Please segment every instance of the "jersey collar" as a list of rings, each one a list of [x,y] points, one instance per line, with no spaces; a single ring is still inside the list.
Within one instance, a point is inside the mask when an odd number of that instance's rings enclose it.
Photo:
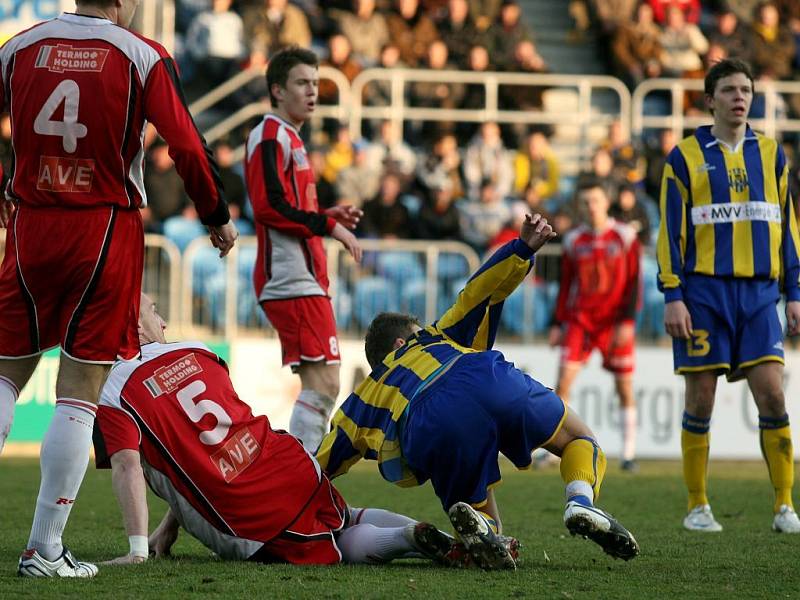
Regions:
[[[736,146],[732,147],[725,142],[715,137],[711,132],[711,125],[697,127],[696,135],[702,147],[706,148],[710,148],[716,145],[725,146],[730,152],[734,153],[738,152],[746,141],[757,140],[758,138],[748,124],[746,128],[745,134]]]
[[[64,21],[74,24],[94,26],[99,25],[114,25],[111,21],[105,18],[89,15],[82,15],[74,13],[64,12],[59,15],[58,19]]]

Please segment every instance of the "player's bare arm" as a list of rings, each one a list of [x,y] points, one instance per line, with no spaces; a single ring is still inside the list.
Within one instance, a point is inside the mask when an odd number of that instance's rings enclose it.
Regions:
[[[239,233],[234,223],[231,221],[221,226],[209,226],[210,238],[212,245],[220,251],[219,257],[224,257],[230,252],[239,236]]]
[[[357,263],[361,263],[362,253],[362,249],[355,235],[339,222],[338,221],[331,232],[331,237],[339,241],[345,248]]]
[[[363,215],[363,210],[357,208],[351,205],[342,205],[328,208],[324,212],[327,216],[331,217],[348,229],[353,230],[355,229]]]
[[[117,565],[138,564],[146,561],[149,554],[147,535],[148,525],[148,509],[146,497],[146,484],[141,465],[139,452],[135,450],[125,449],[113,454],[110,459],[112,470],[112,485],[121,509],[130,546],[129,553],[103,563],[109,565]]]
[[[682,300],[678,300],[665,304],[664,324],[667,334],[674,338],[689,339],[693,328],[690,314],[685,304]]]
[[[534,252],[539,250],[542,246],[557,235],[551,226],[544,217],[537,213],[534,216],[526,215],[525,220],[520,229],[520,239],[528,245]]]
[[[790,301],[786,303],[785,313],[787,320],[787,335],[792,336],[797,335],[800,331],[800,301]]]
[[[171,548],[177,540],[180,526],[178,521],[171,509],[168,509],[159,525],[150,536],[148,541],[151,553],[157,558],[171,557]]]

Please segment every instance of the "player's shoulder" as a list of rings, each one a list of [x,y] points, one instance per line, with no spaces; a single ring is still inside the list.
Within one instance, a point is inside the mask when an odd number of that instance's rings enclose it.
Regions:
[[[584,224],[579,224],[579,225],[570,230],[564,235],[562,244],[566,252],[567,251],[571,250],[576,244],[578,240],[589,232],[589,228]]]
[[[171,56],[164,46],[158,42],[145,36],[138,32],[118,26],[117,27],[132,37],[136,43],[140,44],[149,48],[157,54],[161,58],[171,58]]]
[[[12,55],[21,49],[25,48],[39,40],[42,37],[47,35],[46,31],[51,28],[56,19],[48,19],[25,29],[17,33],[0,46],[0,57],[4,62]]]
[[[637,240],[637,232],[630,224],[614,219],[612,221],[612,230],[616,236],[620,238],[626,248],[628,248]]]

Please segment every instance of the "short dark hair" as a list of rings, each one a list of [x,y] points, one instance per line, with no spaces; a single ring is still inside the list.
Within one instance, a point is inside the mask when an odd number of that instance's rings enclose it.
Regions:
[[[414,316],[400,313],[382,312],[373,319],[367,330],[365,338],[365,353],[370,366],[373,370],[380,365],[386,356],[393,351],[396,338],[404,339],[411,335],[414,326],[421,326],[419,321]]]
[[[710,68],[705,77],[704,82],[704,93],[708,96],[713,96],[718,82],[721,79],[737,73],[742,73],[750,80],[751,86],[754,86],[754,80],[752,70],[748,63],[740,59],[734,58],[728,58],[719,61]]]
[[[608,187],[604,180],[599,177],[591,176],[579,180],[575,192],[576,196],[582,192],[588,190],[598,188],[602,190],[604,194],[608,197],[609,193]]]
[[[295,45],[281,50],[275,54],[270,58],[267,70],[266,77],[269,95],[273,107],[277,107],[277,100],[272,93],[272,85],[276,84],[285,87],[291,69],[300,64],[305,64],[317,68],[319,65],[319,60],[317,56],[313,51],[299,47]]]

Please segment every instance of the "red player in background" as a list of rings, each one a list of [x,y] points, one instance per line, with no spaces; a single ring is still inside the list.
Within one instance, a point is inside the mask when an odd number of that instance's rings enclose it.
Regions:
[[[562,352],[556,393],[568,402],[571,386],[577,374],[595,347],[603,354],[603,368],[613,373],[621,407],[623,436],[622,469],[633,471],[637,468],[634,461],[637,414],[633,392],[635,315],[640,303],[640,247],[635,229],[608,217],[610,200],[600,181],[588,181],[578,189],[579,202],[588,222],[572,230],[564,237],[561,284],[556,308],[555,321],[550,333],[550,345],[561,345]]]

